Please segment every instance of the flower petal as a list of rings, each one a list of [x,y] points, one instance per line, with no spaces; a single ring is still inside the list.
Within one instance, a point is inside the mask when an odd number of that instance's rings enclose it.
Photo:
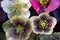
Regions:
[[[51,29],[53,29],[57,23],[57,22],[56,18],[52,17],[51,16],[52,24]]]
[[[30,16],[30,11],[29,10],[24,13],[19,15],[19,16],[23,16],[27,18],[31,17]],[[10,19],[14,16],[18,14],[7,14],[9,19]]]
[[[20,15],[23,16],[27,18],[31,17],[30,16],[30,11],[29,10],[27,11],[23,14]]]
[[[28,3],[30,1],[28,0],[19,0],[19,2]]]
[[[51,0],[50,4],[49,5],[45,10],[45,11],[49,13],[49,12],[54,10],[59,7],[59,0]]]
[[[40,14],[39,17],[41,20],[47,20],[50,16],[48,13],[44,12]]]
[[[40,6],[37,0],[30,0],[30,2],[34,9],[37,10]]]
[[[1,2],[1,6],[6,13],[11,13],[11,10],[9,9],[12,5],[13,3],[11,1],[5,0]]]
[[[53,29],[49,29],[51,30],[47,32],[44,32],[45,35],[51,35],[53,31]]]
[[[10,36],[9,31],[7,31],[5,32],[6,36],[6,39],[9,40],[19,40],[20,38],[19,39],[15,38],[15,39]]]
[[[40,13],[40,12],[44,11],[44,10],[40,4],[38,0],[30,0],[30,2],[32,6],[36,11],[39,15]]]

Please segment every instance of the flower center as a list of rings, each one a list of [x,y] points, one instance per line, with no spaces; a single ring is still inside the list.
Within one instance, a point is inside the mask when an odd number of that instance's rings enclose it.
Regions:
[[[23,11],[22,7],[23,8],[24,7],[24,3],[18,3],[14,5],[11,7],[12,12],[15,13],[22,13]]]
[[[45,19],[44,21],[42,20],[41,20],[38,25],[39,25],[39,28],[43,29],[47,27],[47,23]]]
[[[43,4],[47,4],[48,2],[48,0],[40,0],[40,3]]]
[[[16,32],[18,33],[22,33],[24,29],[21,25],[18,25],[16,28]]]

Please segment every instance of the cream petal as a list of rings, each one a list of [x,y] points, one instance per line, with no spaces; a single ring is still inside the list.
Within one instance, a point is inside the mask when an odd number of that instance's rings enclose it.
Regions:
[[[7,13],[8,18],[10,19],[11,18],[9,13],[8,15]]]
[[[37,30],[33,28],[32,29],[35,34],[43,34],[44,32],[45,31],[37,32],[39,31],[35,31]]]
[[[52,17],[51,16],[52,22],[51,30],[52,29],[53,29],[57,23],[57,22],[56,18]]]
[[[11,37],[6,37],[6,40],[21,40],[19,39],[15,39]]]
[[[30,11],[29,10],[27,11],[24,13],[19,15],[21,16],[25,16],[23,17],[29,18],[30,16]],[[10,19],[15,15],[11,16],[10,14],[7,14],[9,19]]]
[[[13,3],[10,1],[6,0],[5,2],[5,0],[1,2],[1,6],[6,13],[11,13],[10,8],[11,7]]]
[[[46,12],[44,12],[42,13],[37,17],[45,16],[44,15],[48,18],[51,16]]]
[[[31,17],[30,16],[30,11],[29,10],[24,13],[20,15],[23,16],[27,18]]]
[[[30,19],[31,23],[32,22],[37,18],[39,17],[36,16],[32,16]]]
[[[22,8],[23,12],[21,13],[24,13],[29,10],[29,9],[31,6],[31,4],[30,3],[26,3],[28,4]]]
[[[6,40],[15,40],[13,38],[9,36],[9,31],[5,31],[6,36]]]
[[[44,32],[45,35],[51,35],[53,31],[53,29],[49,29],[51,30],[47,32]]]
[[[5,39],[9,40],[15,40],[11,37]]]
[[[30,1],[28,0],[18,0],[19,2],[28,3]]]
[[[36,26],[34,24],[34,20],[39,17],[36,16],[34,16],[30,18],[32,29],[33,30]]]

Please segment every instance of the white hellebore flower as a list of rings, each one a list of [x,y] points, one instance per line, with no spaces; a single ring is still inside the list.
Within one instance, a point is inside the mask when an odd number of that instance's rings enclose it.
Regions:
[[[6,13],[8,13],[8,17],[10,18],[15,15],[21,15],[25,17],[29,18],[30,14],[29,10],[28,10],[31,6],[30,2],[28,1],[30,0],[4,0],[1,2],[1,6]]]

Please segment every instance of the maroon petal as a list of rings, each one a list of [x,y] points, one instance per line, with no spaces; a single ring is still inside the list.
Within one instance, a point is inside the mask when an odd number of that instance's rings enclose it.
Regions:
[[[45,28],[44,31],[45,32],[51,31],[50,30],[49,28]]]
[[[14,38],[19,38],[20,36],[20,34],[15,32],[17,31],[14,29],[10,29],[9,32],[9,36],[13,37]]]
[[[48,27],[52,27],[53,23],[52,25],[52,19],[51,18],[46,20],[48,24]]]
[[[29,33],[31,29],[31,25],[29,24],[27,24],[23,27],[25,28],[24,31],[25,33]]]
[[[16,27],[16,25],[20,25],[25,26],[26,24],[24,20],[20,19],[16,18],[18,19],[14,19],[13,22],[13,23]]]
[[[35,30],[37,32],[42,32],[44,30],[38,27],[36,27]]]
[[[40,20],[39,18],[38,18],[34,20],[34,25],[37,26],[38,26],[38,24]]]

